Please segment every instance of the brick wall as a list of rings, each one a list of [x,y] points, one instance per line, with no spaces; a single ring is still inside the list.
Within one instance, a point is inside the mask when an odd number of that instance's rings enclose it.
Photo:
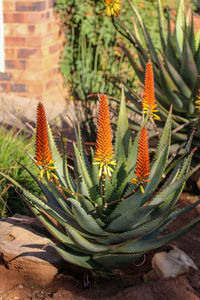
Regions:
[[[24,1],[14,0],[3,0],[4,33],[5,55],[5,72],[0,74],[0,92],[13,93],[19,96],[24,96],[34,98],[58,99],[64,96],[63,80],[59,70],[59,58],[63,48],[64,34],[60,25],[59,18],[55,15],[53,7],[53,0],[45,0],[41,1],[29,0]]]

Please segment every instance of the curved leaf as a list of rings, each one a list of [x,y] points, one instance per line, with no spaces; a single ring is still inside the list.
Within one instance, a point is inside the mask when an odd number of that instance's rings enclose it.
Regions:
[[[91,242],[85,238],[75,230],[71,227],[66,227],[66,230],[72,241],[78,246],[92,253],[95,252],[100,252],[107,251],[109,248],[109,246],[101,245],[103,244],[98,244],[92,241],[93,242]]]
[[[50,246],[53,247],[64,260],[68,262],[79,266],[88,269],[93,269],[100,270],[103,268],[90,257],[92,256],[86,255],[82,255],[84,254],[68,249],[70,248],[66,248],[66,250],[57,246],[52,243],[50,243],[46,246]]]
[[[199,217],[194,220],[185,226],[178,230],[172,233],[168,234],[163,237],[150,240],[133,241],[131,242],[124,243],[124,245],[119,247],[117,246],[113,246],[112,251],[112,252],[117,253],[132,253],[134,254],[138,252],[144,252],[161,247],[171,242],[179,237],[184,234],[197,224],[200,222],[200,217]]]
[[[156,207],[152,206],[144,206],[146,207],[141,207],[133,209],[130,209],[118,217],[115,218],[105,229],[106,231],[113,232],[121,232],[126,231],[132,229],[136,227],[142,223],[143,218],[150,214],[154,209]]]
[[[142,251],[141,253],[133,254],[111,254],[97,255],[99,254],[93,255],[93,260],[102,265],[103,265],[106,270],[114,269],[123,268],[141,258],[144,254]]]
[[[97,235],[104,235],[106,236],[107,234],[97,223],[92,216],[87,213],[80,205],[77,201],[71,198],[68,198],[69,202],[71,203],[73,207],[73,211],[75,218],[82,228],[91,233]]]

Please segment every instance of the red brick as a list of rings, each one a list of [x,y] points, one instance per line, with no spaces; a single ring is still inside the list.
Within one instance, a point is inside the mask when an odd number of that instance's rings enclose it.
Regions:
[[[20,13],[4,13],[3,15],[4,19],[4,23],[23,23],[25,22],[24,18],[24,14]]]
[[[54,32],[46,34],[43,38],[43,45],[47,45],[45,46],[49,45],[49,46],[56,43],[56,41],[59,41],[59,36],[57,32]]]
[[[28,84],[27,86],[28,92],[33,93],[42,93],[43,92],[44,86],[43,84]]]
[[[8,58],[15,59],[16,58],[15,53],[16,55],[16,50],[13,48],[7,48],[7,46],[4,50],[5,56],[6,59],[10,59]]]
[[[44,73],[44,78],[51,78],[55,76],[56,75],[61,74],[60,71],[61,70],[57,67],[58,68],[53,68],[49,70]]]
[[[26,46],[29,47],[41,47],[43,43],[43,38],[38,36],[39,37],[31,37],[26,39]]]
[[[28,30],[30,33],[34,33],[35,31],[35,25],[31,24],[33,25],[28,25]]]
[[[57,42],[56,44],[49,46],[49,53],[52,54],[53,54],[59,50],[59,45]]]
[[[22,37],[24,38],[29,36],[29,32],[27,26],[27,24],[23,23],[19,23],[21,24],[8,24],[14,28],[14,32],[16,37]]]
[[[47,32],[51,32],[55,30],[56,25],[54,21],[53,22],[49,22],[47,26]]]
[[[45,86],[45,89],[48,90],[55,87],[59,86],[61,81],[61,77],[60,76],[58,77],[53,79],[47,82]]]
[[[25,13],[24,16],[24,22],[27,23],[38,23],[42,22],[46,20],[46,13],[44,12],[40,13],[36,13],[32,12],[34,13]]]
[[[10,81],[12,78],[12,73],[10,72],[3,72],[5,73],[0,72],[0,80],[3,81]]]
[[[21,92],[19,93],[23,92],[26,92],[27,91],[26,86],[26,84],[16,83],[13,84],[12,83],[10,88],[12,93],[13,92]]]
[[[53,8],[54,6],[54,1],[52,0],[48,0],[48,8]]]
[[[28,59],[30,60],[26,60],[26,69],[32,71],[43,71],[43,60],[41,59],[34,60]]]
[[[52,69],[53,66],[56,66],[54,65],[58,63],[57,57],[56,59],[55,55],[48,55],[50,56],[44,58],[46,59],[43,61],[43,69],[44,71],[48,71],[48,70]]]
[[[1,82],[0,85],[0,92],[9,92],[10,88],[10,84],[9,83],[5,83]]]
[[[14,11],[15,9],[15,3],[12,1],[3,1],[3,11]]]
[[[27,29],[27,34],[30,40],[31,38],[32,40],[32,37],[36,38],[40,37],[40,38],[44,36],[46,33],[47,35],[47,27],[46,22],[41,22],[43,23],[39,23],[32,25],[28,25],[26,29]]]
[[[51,10],[50,10],[46,12],[45,15],[46,19],[49,19],[51,16]]]
[[[29,1],[24,2],[18,1],[20,2],[16,2],[16,11],[42,11],[46,9],[46,1],[29,2]]]
[[[41,50],[41,56],[39,57],[43,58],[43,62],[46,58],[47,57],[49,56],[49,51],[48,46],[43,46],[45,47],[41,47],[40,52]]]
[[[18,49],[17,53],[17,57],[20,58],[30,58],[30,57],[35,55],[37,53],[37,49],[33,49],[21,48],[22,49]]]
[[[45,30],[49,33],[54,32],[60,33],[61,32],[61,28],[62,28],[60,23],[58,22],[56,21],[58,20],[53,19],[53,20],[48,22],[47,25],[47,30]]]
[[[53,21],[54,20],[54,16],[53,9],[50,9],[50,10],[38,12],[23,12],[19,13],[5,12],[4,15],[4,23],[32,23],[30,24],[40,23],[46,21],[50,21],[52,17]]]
[[[15,36],[15,30],[12,25],[14,25],[9,23],[4,23],[4,36],[11,37]]]
[[[19,69],[12,69],[12,77],[13,77],[12,79],[13,83],[22,83],[20,82],[24,83],[22,79],[26,70],[22,69],[21,70]]]
[[[34,37],[35,38],[42,38],[46,36],[49,32],[48,31],[48,24],[47,22],[43,22],[32,25],[34,24],[30,25],[25,23],[17,24],[11,24],[9,23],[4,25],[5,27],[5,34],[6,36],[27,37],[29,41],[30,40]],[[51,32],[55,32],[55,30]]]
[[[24,60],[5,60],[5,64],[7,69],[25,69],[26,67],[26,61]]]
[[[26,39],[23,37],[5,37],[5,46],[18,47],[24,47],[26,42]]]
[[[11,37],[20,37],[25,38],[25,37],[30,35],[27,26],[27,24],[21,23],[5,23],[4,26],[4,36]]]
[[[25,83],[27,83],[27,85],[31,83],[34,83],[43,82],[44,78],[44,75],[42,71],[41,70],[37,70],[33,72],[34,71],[28,70],[24,70],[23,75],[21,72],[21,76],[19,73],[20,78],[20,82]],[[17,78],[17,76],[15,77]]]

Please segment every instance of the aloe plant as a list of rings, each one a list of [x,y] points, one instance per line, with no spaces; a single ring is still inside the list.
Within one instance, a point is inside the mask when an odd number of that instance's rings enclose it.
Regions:
[[[182,228],[170,233],[161,236],[162,231],[181,214],[186,212],[200,203],[200,200],[184,208],[179,208],[177,202],[186,181],[200,166],[190,170],[190,164],[194,151],[190,151],[191,139],[189,140],[185,149],[185,154],[174,167],[168,163],[171,133],[172,114],[170,110],[156,152],[151,163],[149,157],[147,123],[149,119],[149,112],[143,120],[140,129],[133,143],[130,135],[124,95],[122,90],[122,95],[115,139],[113,145],[108,102],[106,95],[100,95],[99,113],[98,118],[97,143],[95,153],[91,148],[91,164],[88,160],[82,142],[79,128],[77,128],[77,142],[74,146],[74,169],[69,168],[62,139],[62,156],[58,151],[50,128],[46,122],[45,112],[42,103],[38,105],[36,144],[36,154],[33,160],[39,168],[40,181],[24,166],[27,171],[34,179],[44,194],[44,198],[39,198],[24,188],[6,174],[0,173],[14,184],[37,217],[57,240],[58,244],[50,243],[66,261],[88,269],[106,271],[121,268],[143,257],[146,252],[169,243],[186,232],[200,221],[200,217],[196,218]]]
[[[184,5],[184,0],[180,0],[178,6],[175,23],[175,28],[172,30],[172,20],[169,12],[167,12],[167,25],[165,22],[161,1],[157,0],[158,4],[159,26],[159,30],[161,49],[156,48],[142,18],[134,5],[132,0],[129,0],[130,5],[133,12],[134,20],[134,31],[133,31],[117,18],[113,18],[114,25],[129,41],[138,54],[139,63],[133,56],[129,49],[123,46],[124,51],[128,58],[137,76],[144,84],[145,69],[146,63],[150,60],[153,66],[155,82],[155,92],[160,118],[165,121],[167,117],[169,109],[173,104],[172,125],[173,130],[172,135],[172,142],[179,144],[186,141],[192,127],[195,125],[197,130],[193,140],[193,144],[200,145],[199,113],[198,104],[198,92],[200,89],[200,82],[199,78],[200,68],[200,30],[195,35],[194,28],[194,21],[192,9],[190,8],[186,11]],[[127,97],[134,102],[136,106],[131,108],[138,114],[138,97],[134,93],[131,87],[127,87]],[[160,128],[163,123],[157,123]]]

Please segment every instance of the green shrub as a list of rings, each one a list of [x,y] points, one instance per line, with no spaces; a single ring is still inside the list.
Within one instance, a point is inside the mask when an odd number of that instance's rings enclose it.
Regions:
[[[32,170],[33,174],[37,175],[37,170],[26,153],[22,149],[29,151],[33,154],[33,141],[32,139],[28,141],[25,135],[26,134],[22,134],[18,131],[12,130],[8,130],[5,128],[0,128],[0,170],[16,179],[19,182],[28,189],[30,189],[34,194],[39,195],[40,193],[38,187],[34,181],[18,163],[25,165]],[[7,215],[11,215],[17,212],[20,213],[28,213],[28,209],[23,202],[20,197],[12,186],[7,183],[9,182],[0,176],[0,217],[6,217]]]

